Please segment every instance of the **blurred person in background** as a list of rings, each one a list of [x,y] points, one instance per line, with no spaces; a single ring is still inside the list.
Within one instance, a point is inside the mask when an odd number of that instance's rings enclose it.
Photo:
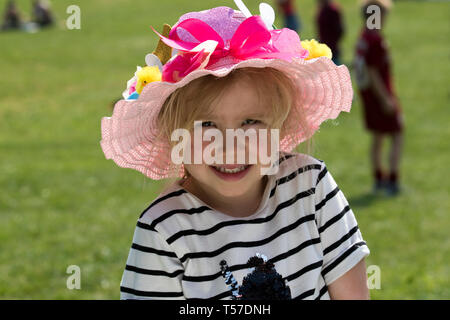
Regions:
[[[32,7],[32,14],[33,16],[32,20],[40,27],[44,27],[52,25],[54,21],[50,8],[49,4],[47,1],[43,0],[33,0]]]
[[[319,42],[324,43],[332,50],[332,59],[334,63],[338,65],[341,64],[340,59],[340,54],[339,43],[344,33],[344,29],[343,20],[340,8],[338,4],[332,0],[318,0],[319,8],[316,17],[316,24],[318,32]]]
[[[301,21],[299,16],[296,12],[296,9],[294,4],[294,0],[277,0],[277,2],[278,6],[282,13],[284,18],[284,23],[285,27],[300,33],[301,27]]]
[[[22,20],[20,16],[20,14],[16,5],[14,1],[12,0],[11,0],[7,2],[7,3],[4,15],[3,22],[1,26],[1,30],[9,30],[20,29],[22,26]]]
[[[393,3],[389,0],[363,0],[361,4],[362,14],[364,24],[357,43],[353,65],[356,75],[356,81],[362,101],[366,129],[372,134],[372,144],[370,152],[374,181],[374,193],[385,190],[388,195],[395,195],[400,191],[399,184],[399,167],[403,142],[403,117],[401,107],[394,91],[389,50],[381,30],[384,26],[387,15]],[[382,165],[382,144],[385,137],[389,137],[391,141],[389,157],[389,172],[384,172]],[[369,7],[373,5],[379,8]]]

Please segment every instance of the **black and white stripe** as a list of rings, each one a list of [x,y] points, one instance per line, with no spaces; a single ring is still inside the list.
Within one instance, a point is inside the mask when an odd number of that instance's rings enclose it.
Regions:
[[[231,299],[231,294],[222,278],[219,263],[223,258],[227,261],[229,268],[240,284],[249,270],[247,263],[248,258],[258,252],[267,256],[290,287],[293,299],[329,299],[328,284],[343,274],[369,253],[368,249],[362,237],[351,208],[323,162],[308,156],[293,153],[285,155],[279,159],[280,167],[278,173],[270,178],[266,190],[265,206],[259,214],[249,218],[234,218],[220,214],[177,185],[156,199],[141,215],[137,223],[133,240],[121,283],[121,299]]]
[[[238,219],[221,222],[217,224],[210,228],[202,230],[189,229],[180,231],[170,236],[166,241],[170,244],[182,237],[191,235],[204,236],[209,235],[225,227],[241,225],[248,224],[258,224],[270,222],[278,213],[280,211],[287,208],[292,205],[298,200],[311,195],[314,193],[314,188],[306,191],[299,193],[292,198],[279,204],[271,215],[263,218],[258,218],[250,220],[242,220]]]
[[[159,203],[168,199],[172,198],[177,197],[185,193],[187,193],[187,191],[183,189],[181,189],[174,192],[172,192],[163,196],[159,197],[154,201],[141,213],[140,217],[141,219],[143,215],[153,207]]]

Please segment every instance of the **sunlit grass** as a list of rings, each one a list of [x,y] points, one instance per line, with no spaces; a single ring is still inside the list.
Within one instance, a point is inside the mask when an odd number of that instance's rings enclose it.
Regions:
[[[137,172],[118,168],[113,162],[105,159],[100,147],[100,118],[111,114],[111,102],[120,96],[125,84],[147,53],[154,49],[156,37],[151,31],[150,24],[158,29],[164,23],[173,24],[181,13],[222,5],[234,6],[232,1],[105,1],[52,1],[59,22],[57,27],[34,34],[13,32],[0,34],[0,298],[61,299],[116,299],[119,295],[119,284],[127,256],[136,220],[141,212],[157,195],[162,182],[152,182]],[[373,299],[450,298],[449,267],[449,183],[447,178],[449,158],[448,145],[450,134],[448,125],[449,83],[449,3],[397,1],[388,22],[385,33],[391,47],[396,86],[406,117],[406,142],[401,174],[403,193],[397,198],[375,198],[370,196],[371,180],[368,157],[369,137],[363,129],[359,100],[356,95],[351,113],[324,124],[315,138],[314,156],[324,160],[352,206],[364,237],[372,251],[366,263],[381,266],[381,290],[371,290]],[[346,20],[347,32],[344,42],[344,62],[350,62],[361,23],[358,10],[353,1],[341,1]],[[316,1],[296,1],[304,26],[300,38],[308,39],[315,36],[314,19]],[[82,29],[69,31],[65,29],[66,7],[77,2],[82,9]],[[79,265],[82,273],[81,290],[68,290],[66,269],[70,265]],[[257,13],[257,1],[246,1],[253,13]],[[29,1],[18,1],[23,11],[29,11]],[[281,27],[281,20],[277,18],[277,26]],[[1,10],[6,1],[0,1]]]

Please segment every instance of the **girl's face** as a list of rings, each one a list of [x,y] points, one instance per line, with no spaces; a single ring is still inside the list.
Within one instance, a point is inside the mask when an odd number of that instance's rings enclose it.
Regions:
[[[196,189],[200,189],[203,194],[228,198],[244,196],[262,185],[264,176],[261,172],[262,167],[266,168],[270,165],[262,165],[259,156],[256,157],[257,163],[253,165],[249,160],[249,151],[253,149],[259,155],[259,139],[266,139],[267,147],[262,153],[270,157],[270,131],[266,117],[270,113],[266,104],[260,102],[256,90],[249,84],[243,81],[237,81],[234,85],[227,89],[221,97],[217,99],[210,115],[205,115],[201,121],[203,135],[212,128],[220,130],[223,136],[221,152],[217,156],[222,159],[222,164],[209,165],[205,163],[199,164],[185,164],[185,168],[192,177],[190,182]],[[257,134],[256,143],[250,148],[251,139],[245,138],[245,147],[242,143],[239,148],[236,138],[234,142],[234,153],[227,149],[226,129],[242,129],[244,132],[249,129],[254,129]],[[203,152],[207,146],[213,142],[207,141],[202,143],[201,150],[194,149],[194,142],[191,138],[191,154],[193,160],[194,152]],[[245,161],[240,163],[237,157],[238,149],[245,154]],[[227,154],[232,153],[234,157],[233,165],[226,163]],[[267,129],[267,134],[264,136],[258,133],[260,129]],[[191,137],[195,137],[192,130]],[[211,155],[215,156],[214,150]]]

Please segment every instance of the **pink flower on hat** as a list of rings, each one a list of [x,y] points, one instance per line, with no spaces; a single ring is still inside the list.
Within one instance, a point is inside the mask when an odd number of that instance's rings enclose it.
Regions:
[[[303,59],[308,56],[308,51],[303,48],[298,33],[287,28],[279,30],[268,30],[264,22],[260,16],[252,16],[246,19],[241,16],[236,17],[230,14],[224,15],[223,11],[230,8],[220,7],[216,8],[217,14],[227,17],[221,23],[211,25],[207,22],[214,14],[213,10],[198,12],[195,17],[182,17],[178,23],[172,28],[168,38],[161,35],[154,30],[165,44],[179,51],[176,55],[163,66],[163,81],[172,82],[177,82],[191,72],[203,68],[208,68],[227,56],[231,56],[237,61],[252,59],[278,59],[289,61],[294,57]]]
[[[191,51],[185,52],[182,51],[163,67],[162,77],[163,81],[172,82],[176,82],[182,79],[188,74],[193,71],[198,69],[203,68],[207,65],[212,54],[217,46],[217,42],[208,40],[202,43],[195,48]]]

